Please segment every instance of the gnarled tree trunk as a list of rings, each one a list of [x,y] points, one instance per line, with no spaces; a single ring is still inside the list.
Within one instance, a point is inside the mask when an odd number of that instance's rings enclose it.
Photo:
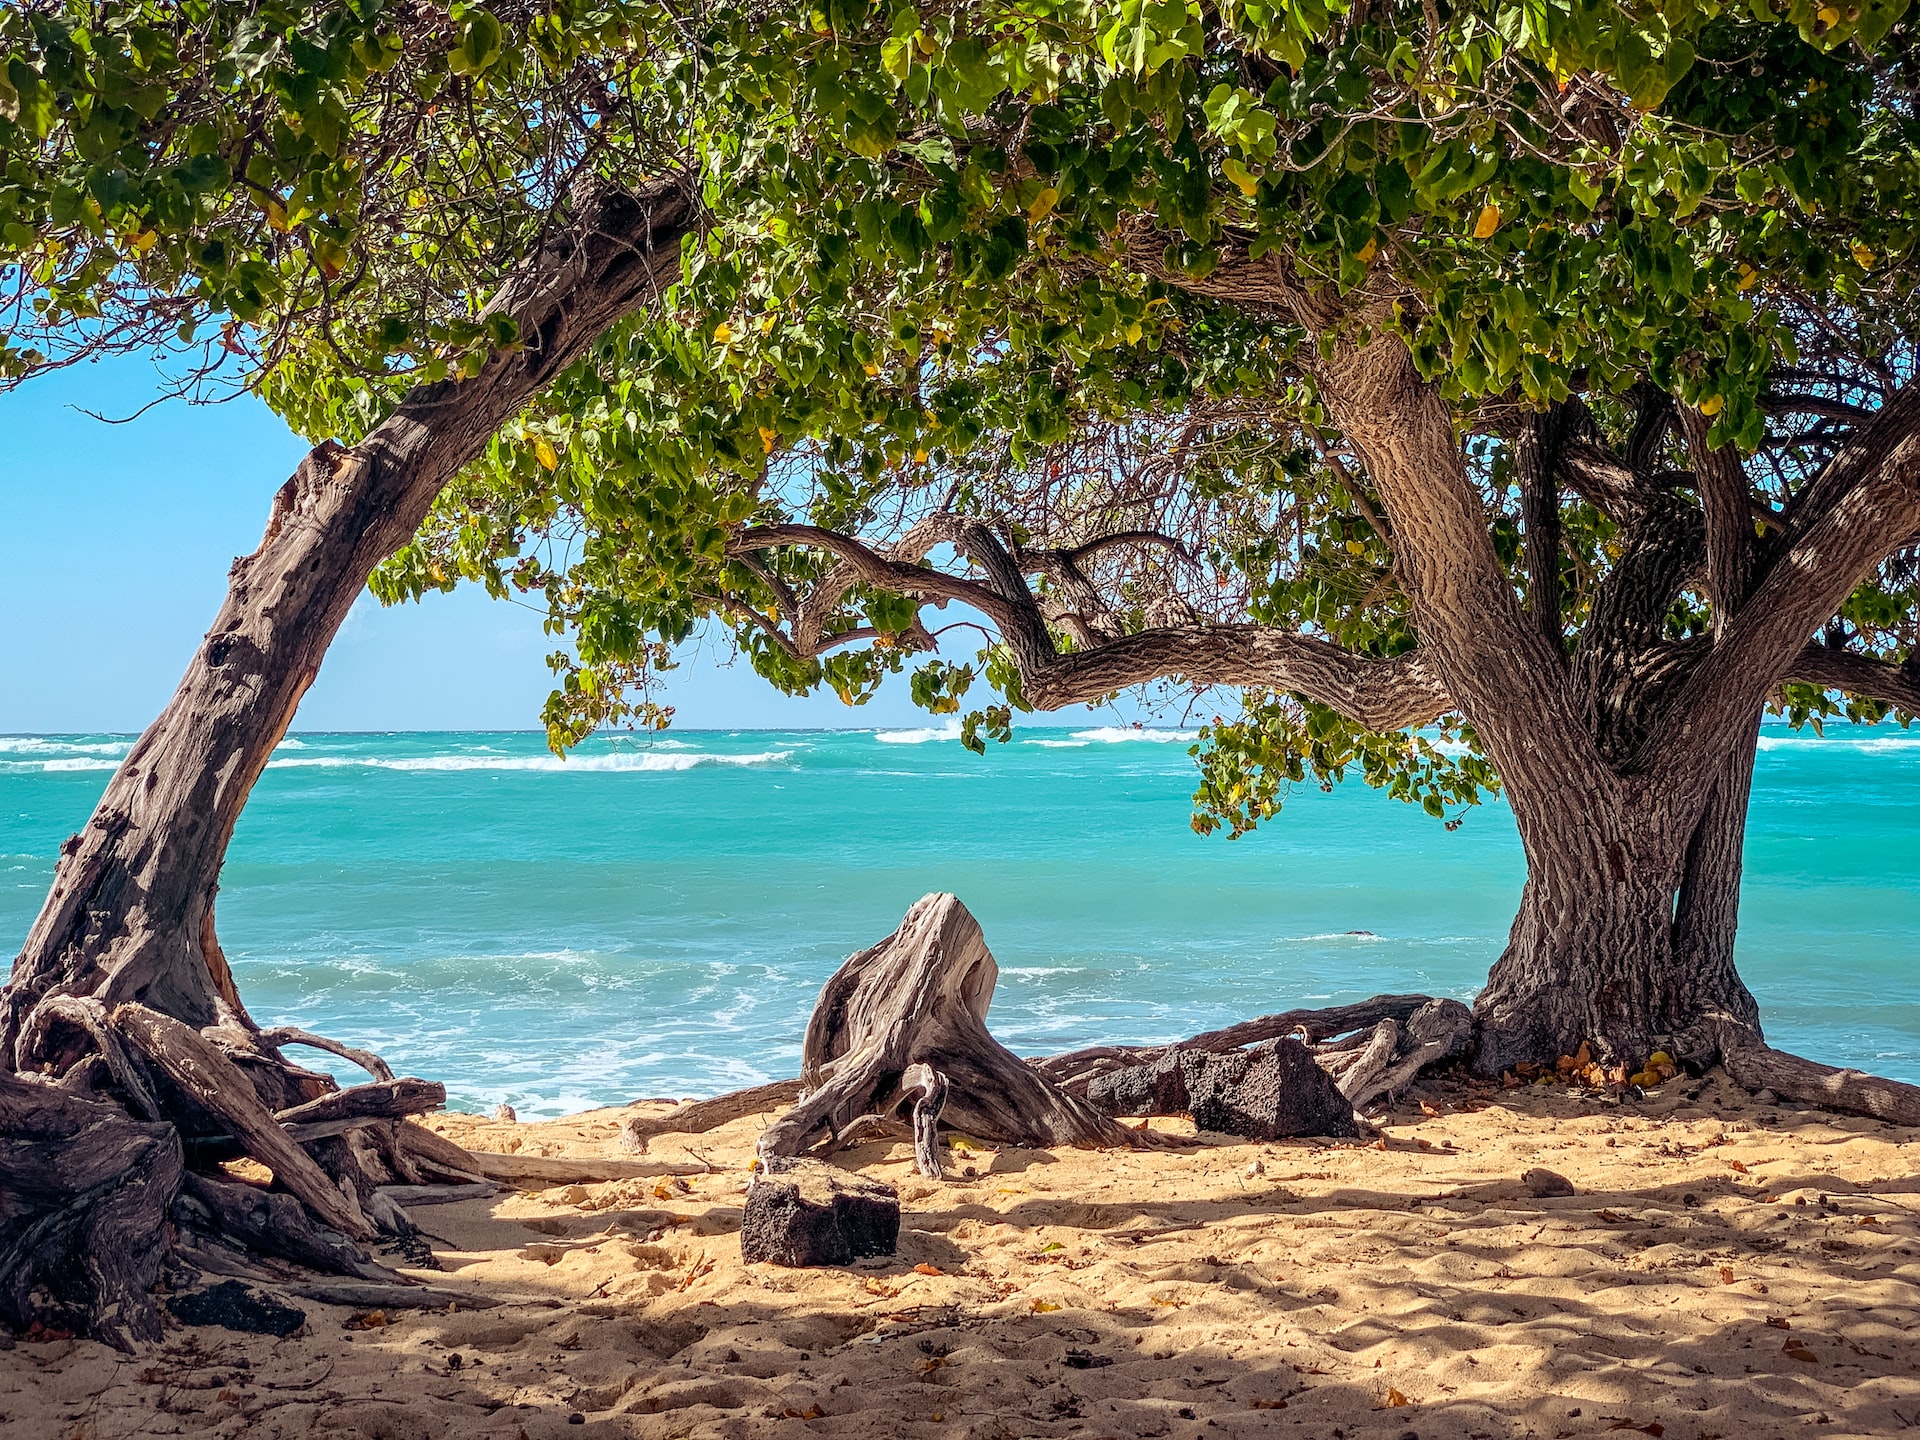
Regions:
[[[0,1203],[0,1314],[18,1323],[38,1286],[52,1285],[54,1312],[75,1314],[98,1336],[122,1344],[158,1333],[144,1290],[166,1246],[162,1222],[179,1186],[182,1136],[206,1163],[243,1151],[263,1160],[320,1224],[291,1248],[360,1270],[365,1261],[347,1238],[382,1232],[418,1247],[418,1235],[380,1186],[464,1172],[464,1154],[397,1118],[424,1095],[373,1058],[297,1032],[261,1032],[247,1015],[214,932],[214,900],[227,845],[242,807],[372,569],[410,539],[443,486],[544,386],[614,324],[656,298],[678,273],[681,242],[699,223],[691,188],[676,179],[635,194],[605,189],[581,195],[573,215],[525,261],[488,308],[515,321],[521,344],[495,354],[474,378],[420,386],[358,445],[320,444],[279,491],[259,549],[233,563],[227,598],[170,702],[115,773],[86,829],[63,845],[52,888],[0,995],[0,1071],[32,1072],[57,1085],[0,1078],[0,1179],[63,1136],[59,1163]],[[366,1065],[377,1084],[320,1110],[300,1108],[339,1088],[330,1078],[288,1064],[279,1046],[316,1043]],[[220,1228],[223,1213],[258,1215],[257,1207],[208,1205],[204,1193],[193,1205],[196,1226]],[[272,1249],[257,1235],[234,1233],[234,1243]]]

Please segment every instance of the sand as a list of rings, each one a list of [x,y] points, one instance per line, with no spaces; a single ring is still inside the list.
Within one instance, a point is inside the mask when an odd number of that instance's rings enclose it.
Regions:
[[[44,1440],[158,1435],[436,1437],[1150,1437],[1569,1437],[1630,1430],[1674,1440],[1900,1433],[1920,1420],[1920,1133],[1755,1102],[1718,1078],[1668,1085],[1638,1106],[1614,1106],[1556,1085],[1488,1093],[1438,1084],[1394,1112],[1378,1145],[1248,1144],[1211,1137],[1190,1149],[1134,1153],[978,1149],[952,1157],[977,1173],[937,1185],[915,1175],[906,1146],[876,1142],[839,1158],[898,1185],[905,1210],[900,1254],[840,1271],[743,1266],[736,1236],[756,1121],[653,1145],[652,1158],[708,1161],[713,1172],[684,1179],[555,1187],[417,1211],[443,1266],[432,1282],[512,1299],[494,1310],[376,1315],[308,1303],[306,1328],[285,1341],[185,1326],[135,1358],[80,1340],[23,1343],[0,1354],[0,1435]],[[619,1109],[514,1126],[444,1115],[435,1128],[477,1149],[615,1156]],[[1577,1193],[1537,1199],[1518,1177],[1537,1166],[1566,1177]]]

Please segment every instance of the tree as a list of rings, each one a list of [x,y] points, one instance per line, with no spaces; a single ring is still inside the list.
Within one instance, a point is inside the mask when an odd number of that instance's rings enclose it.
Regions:
[[[69,847],[4,996],[0,1164],[24,1174],[80,1135],[139,1160],[108,1202],[78,1165],[6,1246],[0,1300],[17,1320],[43,1280],[105,1334],[150,1333],[149,1251],[121,1244],[176,1203],[178,1134],[243,1136],[300,1202],[275,1232],[194,1179],[196,1224],[310,1259],[395,1220],[368,1212],[379,1167],[458,1162],[397,1127],[386,1152],[286,1131],[335,1097],[247,1018],[214,938],[213,899],[232,822],[363,582],[393,598],[468,576],[542,591],[575,642],[548,720],[558,743],[635,711],[634,685],[706,616],[730,621],[770,679],[858,695],[935,639],[924,606],[968,604],[995,630],[982,669],[1002,697],[971,728],[1004,735],[1013,705],[1058,706],[1164,676],[1255,691],[1244,718],[1213,730],[1202,795],[1235,825],[1270,813],[1288,774],[1348,764],[1444,812],[1500,777],[1529,850],[1523,913],[1480,1005],[1480,1064],[1549,1056],[1586,1038],[1625,1062],[1665,1039],[1696,1062],[1769,1056],[1730,958],[1746,785],[1759,711],[1783,681],[1797,714],[1908,704],[1915,513],[1911,424],[1912,58],[1898,8],[1445,4],[978,3],[935,10],[588,3],[393,8],[352,0],[241,7],[44,1],[0,13],[6,373],[164,345],[190,392],[251,384],[320,444],[288,484],[178,692]],[[914,676],[930,709],[958,711],[974,669],[937,663]],[[1910,1091],[1842,1079],[1837,1104],[1912,1107]],[[1401,733],[1438,717],[1475,750],[1462,759]],[[404,1081],[351,1103],[410,1104]]]
[[[1910,36],[1897,8],[1319,7],[834,11],[780,142],[742,143],[673,325],[640,326],[553,392],[516,446],[445,494],[422,539],[375,580],[390,599],[470,576],[540,592],[578,643],[548,717],[557,744],[632,712],[632,689],[703,616],[729,623],[758,670],[788,689],[828,683],[851,700],[934,641],[924,607],[966,603],[994,628],[983,671],[1005,699],[968,717],[967,738],[1006,733],[1010,706],[1053,708],[1156,679],[1249,688],[1245,716],[1209,732],[1201,815],[1244,827],[1276,809],[1286,781],[1351,765],[1441,815],[1497,779],[1511,802],[1529,863],[1520,916],[1477,1004],[1481,1067],[1550,1060],[1585,1043],[1624,1074],[1661,1048],[1694,1063],[1763,1064],[1757,1008],[1733,967],[1741,843],[1757,727],[1769,702],[1803,721],[1912,715],[1917,493],[1911,250],[1917,171]],[[784,63],[744,48],[715,55],[740,78],[731,135],[753,135]],[[934,711],[957,711],[976,670],[936,661],[915,673],[915,694]],[[1410,730],[1440,719],[1472,752],[1459,761]]]

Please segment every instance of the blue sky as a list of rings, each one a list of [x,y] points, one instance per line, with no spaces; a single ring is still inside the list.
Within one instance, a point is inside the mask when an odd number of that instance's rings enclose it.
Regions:
[[[8,544],[0,572],[0,732],[138,731],[161,709],[222,600],[230,561],[256,547],[274,493],[307,447],[262,405],[249,399],[205,407],[167,401],[131,423],[110,426],[81,412],[130,415],[155,394],[155,373],[141,361],[107,361],[38,379],[0,401],[0,504]],[[535,613],[466,588],[389,611],[363,595],[296,718],[295,729],[532,729],[551,683],[543,658],[553,647]],[[742,665],[724,666],[724,647],[710,644],[685,658],[666,695],[683,727],[885,726],[928,723],[908,702],[902,676],[865,707],[851,710],[829,694],[797,701],[776,694]],[[1053,722],[1113,723],[1076,709]]]

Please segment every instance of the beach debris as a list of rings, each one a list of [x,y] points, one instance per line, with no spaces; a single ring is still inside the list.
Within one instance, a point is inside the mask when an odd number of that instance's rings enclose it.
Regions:
[[[895,1254],[901,1217],[898,1195],[893,1186],[810,1159],[770,1157],[747,1193],[740,1234],[742,1259],[749,1263],[764,1261],[791,1267],[847,1265],[857,1258]]]
[[[1409,1407],[1414,1403],[1407,1395],[1395,1388],[1389,1386],[1381,1403],[1375,1409],[1392,1409]]]
[[[910,1104],[915,1112],[916,1154],[924,1172],[938,1173],[938,1156],[929,1140],[937,1120],[987,1142],[1038,1147],[1061,1145],[1131,1148],[1154,1143],[1063,1088],[992,1038],[985,1022],[999,970],[976,920],[956,896],[933,893],[914,903],[893,935],[849,958],[821,989],[804,1038],[800,1081],[808,1093],[764,1131],[758,1146],[763,1158],[797,1156],[823,1142],[830,1147],[860,1116],[889,1115]]]
[[[651,1139],[660,1135],[704,1133],[746,1116],[766,1114],[792,1103],[800,1095],[801,1087],[798,1080],[782,1080],[730,1092],[708,1099],[688,1100],[666,1114],[658,1116],[633,1116],[622,1122],[621,1146],[635,1155],[645,1153]]]
[[[1576,1193],[1575,1187],[1570,1180],[1554,1171],[1542,1168],[1533,1168],[1524,1172],[1520,1178],[1533,1198],[1547,1198],[1571,1196]]]
[[[305,1313],[237,1280],[229,1280],[203,1289],[170,1296],[165,1302],[167,1310],[184,1325],[215,1326],[236,1332],[268,1335],[283,1338],[301,1329],[306,1321]]]
[[[1178,1049],[1161,1054],[1149,1063],[1096,1076],[1088,1085],[1087,1100],[1117,1116],[1189,1114],[1198,1129],[1261,1140],[1317,1135],[1353,1138],[1359,1135],[1352,1104],[1302,1041],[1282,1037],[1222,1053]]]
[[[469,1151],[470,1161],[485,1179],[538,1182],[549,1186],[594,1184],[612,1181],[707,1173],[703,1166],[659,1161],[630,1161],[610,1159],[571,1159],[477,1151]]]

